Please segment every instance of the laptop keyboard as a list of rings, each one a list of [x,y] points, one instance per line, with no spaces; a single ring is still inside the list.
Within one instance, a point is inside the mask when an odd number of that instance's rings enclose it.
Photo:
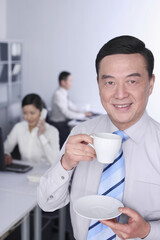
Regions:
[[[28,165],[24,165],[13,163],[10,164],[6,166],[13,169],[25,169],[29,167]]]

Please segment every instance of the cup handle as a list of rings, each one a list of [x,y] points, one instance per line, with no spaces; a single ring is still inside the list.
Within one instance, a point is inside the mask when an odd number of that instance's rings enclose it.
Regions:
[[[95,149],[93,144],[89,143],[88,145]],[[91,133],[90,137],[94,138],[94,137]]]

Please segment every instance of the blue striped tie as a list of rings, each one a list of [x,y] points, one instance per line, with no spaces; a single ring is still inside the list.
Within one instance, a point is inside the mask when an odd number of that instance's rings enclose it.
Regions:
[[[112,164],[108,164],[104,167],[100,181],[98,192],[99,195],[106,195],[117,199],[121,201],[123,196],[125,175],[124,162],[124,160],[122,148],[122,146],[118,154],[118,155]],[[88,231],[87,240],[115,240],[116,238],[116,234],[112,231],[113,230],[100,222],[96,220],[91,220],[89,229]],[[123,131],[119,130],[115,132],[113,133],[122,136],[122,143],[128,139],[129,138]]]

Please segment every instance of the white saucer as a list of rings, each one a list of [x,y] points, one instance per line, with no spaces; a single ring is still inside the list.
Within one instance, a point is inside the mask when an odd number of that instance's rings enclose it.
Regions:
[[[119,207],[124,207],[124,205],[118,200],[114,198],[106,196],[100,195],[90,195],[81,198],[77,200],[73,206],[74,211],[79,215],[88,219],[101,220],[105,220],[115,218],[122,214],[118,210]]]

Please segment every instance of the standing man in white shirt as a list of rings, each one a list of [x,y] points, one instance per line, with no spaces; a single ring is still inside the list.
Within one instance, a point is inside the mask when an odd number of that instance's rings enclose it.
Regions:
[[[70,202],[70,206],[71,218],[75,240],[109,240],[130,239],[138,240],[142,239],[149,240],[160,240],[160,124],[150,117],[146,112],[146,108],[149,97],[152,93],[154,85],[155,77],[153,73],[154,63],[154,58],[152,52],[148,49],[142,41],[134,37],[124,35],[112,39],[101,48],[97,56],[96,61],[97,80],[102,104],[107,114],[98,117],[79,124],[72,130],[71,134],[61,152],[59,161],[56,166],[51,168],[40,180],[40,185],[38,189],[38,201],[41,208],[45,211],[53,211],[64,206]],[[125,164],[125,184],[122,201],[125,207],[119,209],[122,214],[118,223],[115,219],[101,221],[103,224],[104,237],[108,225],[111,235],[104,238],[97,235],[89,235],[90,220],[82,217],[75,213],[73,206],[76,200],[84,196],[97,194],[101,177],[105,165],[98,162],[96,158],[94,149],[87,144],[89,143],[93,144],[93,140],[89,135],[97,132],[105,132],[112,133],[118,130],[124,131],[129,138],[122,145]],[[101,226],[99,221],[96,226]]]
[[[52,124],[56,127],[58,128],[60,135],[60,147],[61,147],[68,136],[70,132],[70,128],[67,124],[69,120],[74,119],[84,119],[88,116],[92,116],[92,112],[84,112],[79,109],[68,97],[68,92],[71,87],[72,83],[72,77],[70,72],[64,71],[59,74],[59,87],[55,92],[52,98],[52,102],[51,106],[52,110],[50,119]]]

